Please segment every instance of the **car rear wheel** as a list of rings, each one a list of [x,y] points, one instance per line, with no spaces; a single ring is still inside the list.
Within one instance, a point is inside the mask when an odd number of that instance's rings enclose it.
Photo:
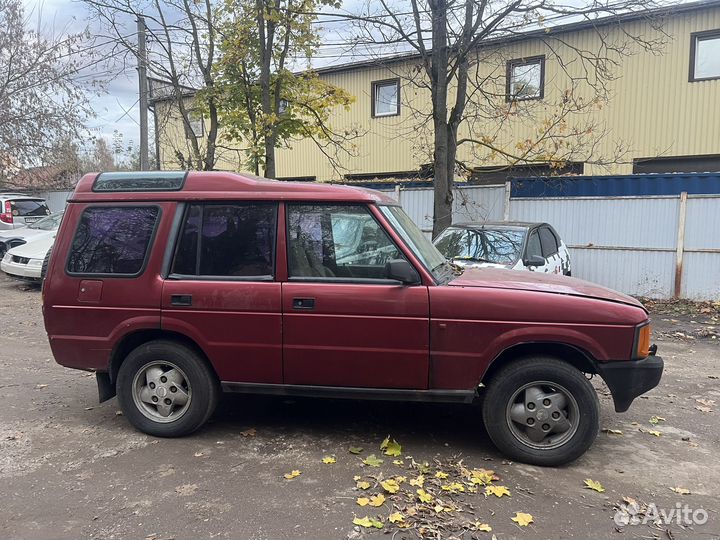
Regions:
[[[592,445],[599,431],[599,403],[595,390],[581,371],[558,359],[543,357],[534,357],[513,362],[496,373],[488,383],[483,402],[483,419],[490,438],[499,450],[513,459],[527,463],[545,466],[555,466],[568,463],[578,458]]]
[[[171,341],[158,340],[144,344],[132,351],[122,363],[117,377],[117,395],[123,413],[135,428],[150,435],[165,437],[176,437],[189,434],[201,427],[214,412],[220,392],[216,375],[199,355],[186,347]]]

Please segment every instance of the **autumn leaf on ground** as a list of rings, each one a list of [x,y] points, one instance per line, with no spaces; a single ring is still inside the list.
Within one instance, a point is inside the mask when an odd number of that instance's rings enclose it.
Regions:
[[[494,480],[498,479],[493,470],[483,469],[475,469],[470,472],[471,478],[471,482],[474,484],[482,484],[486,485],[491,483]]]
[[[404,461],[399,459],[395,459],[397,460],[393,460],[393,464],[399,466],[404,466]]]
[[[507,487],[503,486],[488,485],[485,489],[485,496],[494,495],[497,497],[501,497],[504,495],[511,496],[511,494]]]
[[[511,519],[515,522],[520,526],[528,526],[529,524],[534,522],[533,516],[529,514],[521,512],[516,512],[516,516]]]
[[[465,490],[464,486],[460,483],[456,482],[452,482],[452,483],[441,486],[442,491],[447,491],[451,493],[462,492],[466,491]]]
[[[205,455],[205,452],[201,451],[197,451],[199,452],[194,453],[194,457],[201,457]]]
[[[426,492],[422,489],[417,489],[416,492],[420,501],[424,503],[428,503],[432,501],[433,498],[430,494]]]
[[[424,483],[424,475],[420,474],[417,478],[409,480],[410,485],[418,487],[422,487]]]
[[[377,458],[373,453],[363,460],[363,464],[373,467],[378,467],[383,463],[383,459]]]
[[[393,479],[389,479],[381,482],[381,486],[388,492],[392,494],[399,492],[400,487],[399,483]]]
[[[250,428],[248,429],[240,432],[240,435],[244,437],[255,437],[256,435],[256,428]]]
[[[404,476],[396,476],[395,479],[398,483],[399,484],[400,484],[406,481],[408,479]]]
[[[385,497],[382,493],[377,495],[373,495],[371,496],[369,501],[369,505],[375,507],[379,507],[383,505],[385,501]]]
[[[678,494],[682,495],[686,495],[691,494],[690,490],[686,488],[678,487],[674,487],[670,490]]]
[[[652,416],[649,421],[651,424],[656,425],[660,422],[664,422],[666,419],[662,417],[658,416]]]
[[[605,429],[601,430],[605,433],[613,435],[623,435],[623,434],[622,430],[605,428],[607,429]]]
[[[479,522],[475,522],[472,526],[473,529],[480,532],[490,532],[492,531],[492,527],[488,524]]]
[[[404,515],[400,512],[394,512],[388,516],[388,520],[392,523],[399,523],[403,521],[404,521]]]
[[[586,479],[584,482],[586,488],[588,488],[598,492],[601,493],[605,491],[605,489],[601,484],[600,482],[590,479]]]
[[[351,446],[348,450],[351,454],[357,455],[361,453],[362,453],[363,449],[364,448]]]
[[[284,474],[284,478],[288,480],[294,479],[302,474],[300,470],[294,470],[289,473]]]
[[[331,456],[326,456],[322,458],[322,462],[325,464],[332,464],[336,463],[336,458]]]
[[[647,430],[643,428],[640,428],[640,431],[644,433],[647,433],[654,436],[659,437],[661,436],[661,432],[656,430]]]
[[[369,489],[371,485],[369,482],[365,481],[357,481],[356,486],[358,488],[364,490]]]
[[[384,451],[384,454],[392,457],[396,457],[401,455],[401,445],[397,441],[393,439],[391,440],[389,434],[383,441],[380,446],[380,449]]]
[[[357,518],[357,517],[353,519],[353,524],[364,527],[369,528],[379,528],[377,529],[383,528],[383,523],[375,519],[370,518],[366,516],[362,518]]]
[[[370,499],[366,497],[356,498],[356,503],[360,506],[366,506],[370,503]]]
[[[695,409],[705,413],[709,413],[714,411],[709,407],[705,406],[695,406]]]
[[[696,399],[696,402],[704,406],[710,407],[714,405],[715,404],[715,400],[709,399],[705,399],[699,398],[701,399]]]
[[[436,472],[435,477],[441,479],[447,479],[449,475],[446,473],[441,471],[437,471],[439,472]]]

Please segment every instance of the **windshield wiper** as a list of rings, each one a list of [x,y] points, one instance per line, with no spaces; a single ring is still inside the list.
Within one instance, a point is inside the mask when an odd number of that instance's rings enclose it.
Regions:
[[[453,257],[452,261],[462,261],[477,262],[481,262],[492,263],[493,261],[487,259],[476,257]]]

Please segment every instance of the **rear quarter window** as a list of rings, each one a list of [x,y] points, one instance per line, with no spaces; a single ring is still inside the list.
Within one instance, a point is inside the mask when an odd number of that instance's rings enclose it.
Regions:
[[[542,245],[543,256],[547,258],[548,257],[553,255],[558,252],[558,245],[557,240],[555,236],[550,229],[546,227],[543,227],[539,229],[540,240]]]
[[[95,274],[130,276],[139,275],[143,270],[151,242],[157,225],[160,209],[155,206],[145,206],[127,207],[89,207],[83,212],[70,249],[66,271],[71,274]]]

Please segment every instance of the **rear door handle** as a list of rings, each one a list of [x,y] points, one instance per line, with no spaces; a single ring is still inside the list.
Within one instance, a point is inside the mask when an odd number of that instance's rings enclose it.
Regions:
[[[310,310],[314,309],[315,305],[315,298],[293,298],[292,304],[292,308],[298,310]]]
[[[171,302],[170,302],[172,306],[192,306],[192,295],[186,294],[187,295],[177,294],[175,295],[171,295]]]

